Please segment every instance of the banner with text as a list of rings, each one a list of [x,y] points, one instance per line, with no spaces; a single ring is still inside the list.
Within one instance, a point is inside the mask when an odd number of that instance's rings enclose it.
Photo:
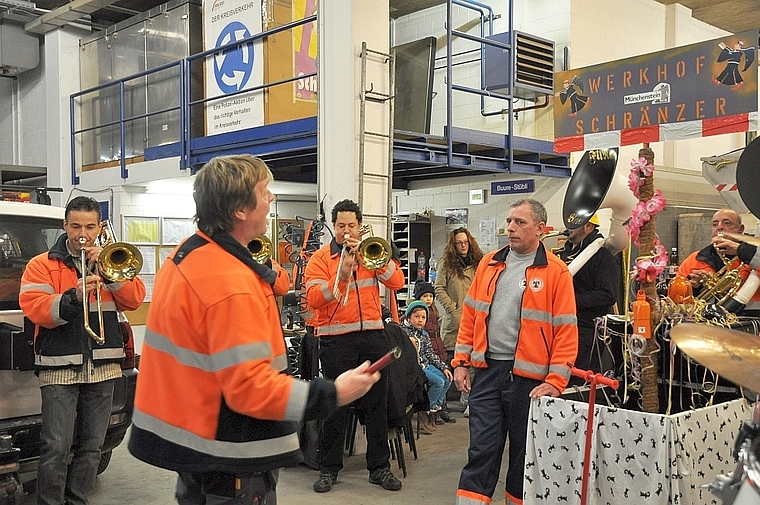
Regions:
[[[293,30],[294,64],[294,75],[301,76],[317,72],[317,40],[316,21],[305,25],[297,26]],[[295,99],[316,102],[317,84],[317,76],[300,79],[294,83],[295,93]],[[293,19],[300,19],[314,15],[317,11],[317,0],[293,0]]]
[[[225,98],[225,96],[263,84],[263,42],[257,41],[221,51],[207,57],[205,71],[206,79],[205,98],[217,98],[206,103],[206,135],[212,135],[264,125],[263,91],[241,93]],[[261,0],[205,0],[204,5],[204,16],[205,50],[222,47],[258,34],[262,32],[261,11]]]
[[[554,118],[556,152],[580,151],[640,143],[693,138],[756,129],[758,104],[757,52],[758,30],[752,30],[735,35],[597,65],[555,73]]]

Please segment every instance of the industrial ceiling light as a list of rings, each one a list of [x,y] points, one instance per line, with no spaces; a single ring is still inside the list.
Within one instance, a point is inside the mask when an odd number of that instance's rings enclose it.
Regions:
[[[36,11],[36,3],[24,0],[0,0],[0,7],[15,8],[21,9],[29,11]]]

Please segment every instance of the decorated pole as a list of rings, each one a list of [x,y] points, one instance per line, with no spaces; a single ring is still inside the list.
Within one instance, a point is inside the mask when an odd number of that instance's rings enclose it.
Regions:
[[[641,385],[642,407],[643,411],[655,413],[659,412],[658,373],[658,363],[656,358],[657,346],[653,335],[646,342],[646,346],[643,355],[641,375]],[[649,220],[644,223],[640,229],[639,250],[642,255],[656,254],[655,250],[656,246],[662,247],[656,237],[655,226],[656,220],[655,213],[651,213]],[[656,290],[656,277],[646,276],[640,279],[640,289],[645,291],[647,300],[650,305],[650,328],[656,328],[659,323],[660,316],[658,304],[654,302],[659,299]],[[653,172],[643,178],[643,184],[639,190],[639,201],[645,203],[650,201],[655,195]],[[643,148],[639,152],[639,158],[644,158],[649,166],[654,166],[654,152],[650,149],[648,144],[644,144]]]

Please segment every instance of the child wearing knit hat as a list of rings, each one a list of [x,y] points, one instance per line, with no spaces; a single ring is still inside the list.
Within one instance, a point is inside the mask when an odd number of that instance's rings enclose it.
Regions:
[[[406,310],[406,317],[401,326],[412,339],[416,340],[420,358],[420,364],[431,385],[428,393],[431,411],[421,417],[423,426],[427,432],[435,431],[434,419],[429,415],[441,410],[446,400],[446,393],[450,386],[453,377],[452,373],[447,366],[433,350],[428,333],[424,329],[428,314],[428,307],[426,303],[420,300],[415,300],[409,304]]]
[[[428,307],[428,317],[425,326],[425,330],[429,335],[432,347],[434,351],[440,358],[443,363],[448,364],[447,353],[445,345],[440,336],[440,328],[439,324],[440,316],[435,301],[435,289],[431,283],[422,281],[415,282],[414,295],[415,299],[425,302]],[[441,410],[435,415],[437,424],[450,423],[455,423],[457,420],[449,415],[447,405],[444,399]]]

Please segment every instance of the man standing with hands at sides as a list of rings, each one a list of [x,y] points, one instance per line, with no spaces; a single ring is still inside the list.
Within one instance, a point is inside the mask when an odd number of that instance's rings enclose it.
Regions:
[[[125,357],[123,336],[120,329],[117,310],[136,310],[142,303],[147,290],[139,276],[124,282],[104,282],[97,272],[91,272],[88,266],[95,264],[103,249],[94,244],[102,229],[100,203],[90,197],[78,196],[65,206],[64,232],[50,250],[31,259],[22,275],[19,302],[22,311],[35,325],[35,364],[40,383],[42,403],[41,447],[37,484],[37,504],[42,505],[86,505],[94,486],[98,466],[111,412],[115,379],[121,376],[120,364]],[[106,340],[101,344],[97,343],[85,330],[83,300],[88,299],[88,323],[93,332]],[[95,311],[95,288],[101,283],[103,328],[99,328],[99,318]],[[84,251],[86,265],[81,264],[81,251]],[[73,458],[68,460],[71,451]]]
[[[595,318],[608,314],[616,303],[621,281],[621,269],[612,253],[602,246],[573,276],[573,282],[576,305],[579,336],[578,357],[574,365],[580,369],[603,373],[602,353],[606,351],[599,348],[599,341],[594,346],[596,337]],[[598,229],[599,222],[595,213],[588,221],[581,226],[569,232],[568,238],[558,255],[567,264],[571,263],[585,248],[598,239],[603,238]],[[573,382],[577,379],[579,384],[583,384],[583,379],[571,378]]]
[[[484,255],[465,301],[454,357],[454,380],[460,391],[470,391],[470,443],[467,462],[460,476],[456,501],[458,505],[490,504],[499,477],[503,449],[509,435],[509,466],[506,477],[505,501],[507,505],[522,504],[526,432],[531,399],[549,395],[557,398],[567,385],[571,366],[576,357],[578,338],[572,278],[565,264],[546,249],[540,240],[547,218],[545,207],[537,200],[523,199],[512,204],[506,220],[509,246]],[[470,383],[469,367],[476,367],[474,378]]]
[[[316,379],[308,383],[290,376],[286,348],[273,288],[277,272],[253,260],[246,244],[266,231],[272,194],[267,187],[273,176],[263,161],[248,154],[213,158],[199,172],[193,186],[198,231],[175,248],[157,274],[144,340],[129,449],[134,456],[148,464],[179,472],[176,496],[181,505],[220,505],[242,503],[276,504],[277,469],[301,462],[297,427],[299,420],[325,416],[365,394],[380,377],[379,373],[367,374],[368,361],[330,381]]]
[[[404,276],[396,260],[392,259],[384,266],[375,270],[368,270],[361,265],[356,255],[360,240],[359,231],[362,221],[362,213],[358,205],[350,200],[342,200],[333,207],[331,215],[335,238],[312,255],[305,272],[306,292],[308,305],[315,313],[315,334],[319,341],[319,356],[325,378],[334,378],[349,368],[367,360],[374,362],[390,350],[384,328],[379,288],[381,283],[391,290],[401,289],[404,284]],[[390,471],[390,452],[387,440],[387,407],[388,379],[385,370],[381,378],[362,400],[366,424],[367,446],[366,461],[370,482],[392,491],[400,490],[402,484]],[[347,414],[347,408],[341,408],[324,422],[319,445],[320,476],[313,486],[315,492],[321,493],[330,491],[342,467],[343,445]]]

